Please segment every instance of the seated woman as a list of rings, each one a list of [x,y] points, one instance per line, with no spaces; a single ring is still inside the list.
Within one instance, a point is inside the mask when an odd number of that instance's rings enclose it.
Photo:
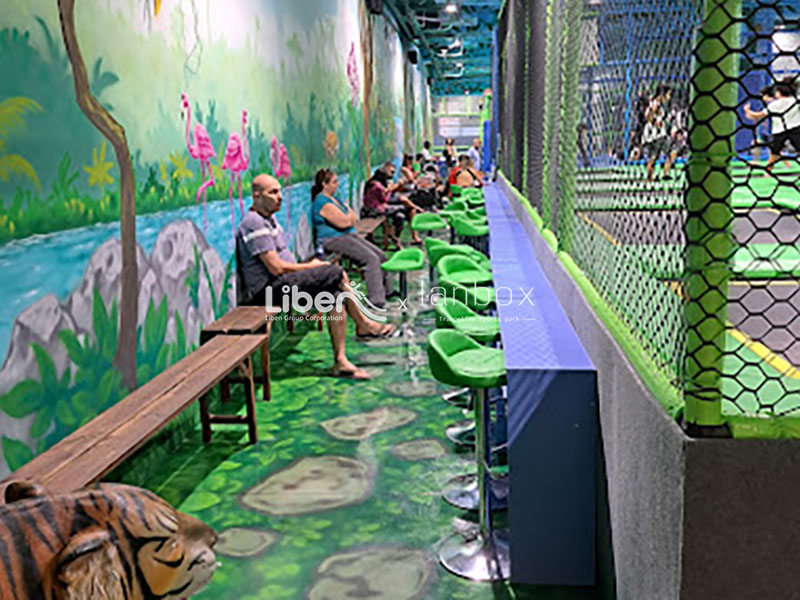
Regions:
[[[415,180],[416,180],[418,174],[414,170],[414,163],[412,155],[404,154],[401,166],[401,182],[403,185],[404,189],[408,190],[413,189]]]
[[[413,218],[421,209],[410,200],[405,194],[399,193],[400,183],[392,182],[395,172],[395,165],[388,161],[384,166],[376,170],[372,177],[367,183],[365,188],[363,216],[384,215],[392,221],[393,231],[390,235],[399,248],[401,247],[399,239],[401,233],[404,219],[410,223]],[[416,231],[411,230],[412,244],[417,245],[423,243]]]
[[[462,155],[459,160],[459,166],[454,173],[452,177],[454,184],[462,188],[477,187],[483,187],[483,182],[481,177],[472,164],[472,159],[467,155]]]
[[[367,289],[367,297],[374,306],[381,308],[385,307],[387,290],[391,290],[388,272],[381,271],[381,263],[386,262],[386,256],[378,247],[358,235],[355,227],[359,216],[349,207],[337,200],[335,196],[339,184],[337,175],[328,169],[321,169],[316,174],[315,183],[312,189],[312,218],[316,239],[321,243],[326,252],[337,253],[347,258],[363,270]]]

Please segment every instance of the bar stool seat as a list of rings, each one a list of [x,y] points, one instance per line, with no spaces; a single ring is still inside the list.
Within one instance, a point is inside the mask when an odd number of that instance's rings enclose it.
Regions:
[[[455,298],[462,301],[470,308],[477,311],[488,309],[496,303],[496,296],[494,288],[482,286],[466,286],[454,281],[440,275],[437,285],[446,291],[447,297]]]
[[[491,271],[487,271],[483,269],[474,261],[469,257],[456,254],[453,254],[448,256],[444,256],[438,263],[436,267],[441,277],[462,285],[467,286],[479,285],[491,283],[493,279]]]
[[[455,298],[445,298],[436,303],[435,308],[437,319],[436,324],[438,328],[453,328],[479,342],[484,343],[492,343],[500,334],[500,326],[498,317],[478,315],[465,304]]]
[[[400,274],[400,293],[403,298],[407,298],[407,281],[406,276],[407,272],[423,270],[425,262],[425,256],[421,249],[417,248],[406,248],[395,253],[386,261],[381,264],[381,268],[385,271],[392,272],[396,272]]]
[[[440,215],[433,213],[421,213],[414,216],[411,223],[412,230],[420,232],[427,232],[445,229],[447,228],[447,223]]]

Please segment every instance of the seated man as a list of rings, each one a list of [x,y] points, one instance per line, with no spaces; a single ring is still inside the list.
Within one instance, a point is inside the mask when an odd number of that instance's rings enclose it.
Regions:
[[[241,304],[252,305],[265,305],[269,287],[273,306],[281,306],[286,289],[296,286],[313,297],[323,292],[329,292],[335,296],[341,291],[352,291],[347,277],[342,268],[317,259],[304,263],[297,263],[289,251],[282,228],[274,216],[280,209],[282,199],[281,184],[271,175],[261,174],[254,178],[252,184],[253,204],[239,226],[236,238],[239,255],[243,294]],[[346,356],[345,343],[347,320],[343,311],[334,309],[327,320],[334,353],[333,375],[358,379],[370,379],[369,374],[351,363]],[[391,335],[395,329],[392,325],[382,325],[366,317],[350,297],[345,302],[346,311],[356,323],[356,335],[360,337],[377,337]]]

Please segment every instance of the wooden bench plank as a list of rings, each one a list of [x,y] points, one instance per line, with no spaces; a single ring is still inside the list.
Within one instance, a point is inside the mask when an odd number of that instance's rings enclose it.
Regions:
[[[241,336],[217,336],[199,349],[134,392],[41,455],[11,475],[16,479],[31,479],[58,490],[74,489],[92,481],[109,471],[142,445],[170,420],[219,381],[265,342],[266,334]],[[122,432],[132,432],[127,438]]]
[[[213,340],[166,370],[82,427],[71,434],[15,472],[15,477],[26,479],[45,476],[58,467],[64,461],[78,455],[89,442],[96,437],[94,431],[108,431],[112,429],[129,414],[142,412],[161,393],[179,384],[194,372],[196,365],[211,361],[228,346],[229,342],[225,341],[224,336],[220,336],[220,341]]]
[[[264,307],[256,306],[240,306],[234,308],[222,317],[203,328],[202,333],[206,335],[213,334],[243,334],[259,332],[266,327],[267,321],[267,313]]]
[[[199,365],[195,372],[181,384],[155,398],[146,412],[129,414],[126,420],[100,438],[68,463],[62,463],[61,468],[51,471],[47,478],[40,483],[54,491],[67,491],[75,488],[77,478],[83,479],[78,488],[95,481],[114,468],[132,454],[176,416],[192,403],[211,390],[215,384],[260,347],[264,340],[262,335],[243,336],[219,336],[228,342],[224,351],[216,356],[214,361]]]
[[[380,217],[372,217],[359,220],[356,225],[357,232],[363,235],[367,235],[374,232],[379,226],[383,224],[386,219],[385,215]]]

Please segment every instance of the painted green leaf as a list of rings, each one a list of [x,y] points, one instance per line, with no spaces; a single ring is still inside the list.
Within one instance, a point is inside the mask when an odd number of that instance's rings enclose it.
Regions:
[[[195,513],[209,508],[219,503],[221,499],[217,495],[211,492],[201,490],[192,494],[181,506],[181,510],[190,513]]]
[[[80,367],[87,367],[87,354],[77,337],[74,331],[65,328],[58,333],[58,337],[64,346],[71,361]]]
[[[32,342],[31,347],[35,355],[40,374],[42,385],[44,389],[53,389],[57,387],[58,382],[55,365],[46,350],[38,344]]]
[[[288,411],[295,411],[302,410],[307,405],[308,401],[308,396],[299,394],[293,394],[288,398],[281,400],[281,408]]]
[[[4,436],[2,438],[2,446],[3,456],[10,470],[15,471],[34,458],[34,454],[27,445],[20,441]]]
[[[36,416],[29,431],[30,438],[38,438],[44,435],[51,425],[53,418],[52,408],[46,405]]]
[[[62,424],[68,427],[71,427],[77,424],[77,418],[72,408],[67,400],[63,399],[59,399],[56,403],[55,414],[57,420]]]
[[[94,409],[94,404],[95,394],[88,390],[83,389],[75,393],[72,398],[72,404],[76,411],[81,414],[86,414],[92,412]]]
[[[177,362],[186,356],[186,337],[183,322],[177,309],[174,314],[174,319],[176,330],[176,339],[175,343],[176,351],[173,356],[173,362]]]
[[[8,392],[0,397],[0,407],[5,413],[14,418],[22,418],[27,416],[38,410],[41,407],[43,398],[41,385],[38,381],[26,380],[17,384]]]
[[[225,461],[219,465],[218,469],[224,471],[228,471],[237,469],[241,467],[241,464],[233,461]]]
[[[108,329],[109,323],[107,312],[98,287],[94,286],[93,290],[92,305],[92,320],[93,328],[98,345],[102,347],[103,342],[109,335]]]

